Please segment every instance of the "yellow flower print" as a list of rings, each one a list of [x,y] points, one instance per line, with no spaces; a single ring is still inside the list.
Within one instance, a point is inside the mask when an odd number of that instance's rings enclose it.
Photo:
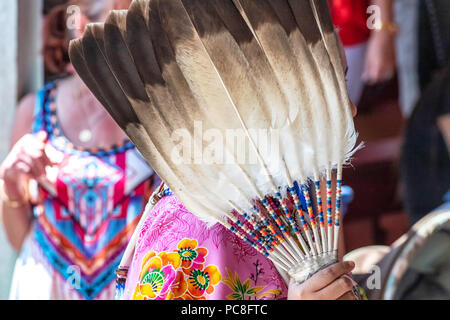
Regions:
[[[214,286],[218,284],[221,279],[221,275],[217,267],[212,264],[204,269],[191,269],[189,275],[188,280],[188,292],[191,296],[195,298],[199,298],[205,295],[205,293],[211,295],[214,291]]]
[[[158,254],[153,251],[146,254],[143,259],[138,283],[135,289],[133,299],[150,300],[172,299],[177,300],[206,300],[206,296],[213,293],[216,285],[220,282],[222,277],[218,268],[214,265],[204,266],[208,252],[207,248],[198,247],[198,240],[184,239],[177,245],[177,249],[169,253],[163,252]]]
[[[178,254],[174,253],[169,253],[163,252],[157,255],[155,252],[149,252],[143,259],[139,280],[134,292],[133,299],[138,300],[160,300],[168,298],[174,295],[171,287],[177,279],[179,291],[175,291],[177,295],[181,295],[185,292],[178,292],[182,290],[186,291],[187,285],[182,283],[183,277],[179,277],[177,270],[181,264],[181,260]]]
[[[181,264],[183,269],[201,269],[206,260],[206,257],[208,253],[208,249],[201,247],[197,247],[199,243],[195,240],[188,239],[184,239],[177,246],[178,250],[177,251],[180,256],[181,260]]]
[[[187,288],[187,281],[186,281],[184,272],[180,271],[177,271],[177,274],[174,282],[171,288],[171,292],[167,295],[166,300],[177,300],[184,296],[186,292]]]

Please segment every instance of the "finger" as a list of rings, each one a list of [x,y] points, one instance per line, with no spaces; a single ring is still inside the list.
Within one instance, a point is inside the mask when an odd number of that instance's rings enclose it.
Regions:
[[[43,143],[45,143],[47,139],[48,135],[47,132],[43,131],[39,131],[36,135],[36,139]]]
[[[44,168],[48,166],[52,166],[55,165],[54,161],[52,161],[48,155],[45,151],[45,149],[42,153],[41,160],[44,166]]]
[[[64,159],[64,154],[57,150],[49,144],[46,144],[46,146],[44,152],[49,162],[49,165],[52,166],[58,165],[62,163]]]
[[[305,286],[306,282],[302,283],[297,283],[295,280],[291,279],[290,281],[288,293],[288,300],[310,300],[314,299],[314,292],[309,291],[308,292],[306,287]]]
[[[30,168],[31,166],[32,168],[33,164],[32,156],[27,153],[23,152],[22,152],[17,155],[16,162],[22,162],[26,163]]]
[[[343,275],[352,271],[355,267],[355,263],[351,261],[344,262],[339,262],[324,269],[320,271],[311,277],[305,284],[311,287],[307,288],[313,291],[318,291],[324,288],[334,281],[339,278]]]
[[[51,166],[55,164],[55,162],[51,160],[46,151],[48,144],[44,142],[47,138],[47,133],[44,131],[40,131],[37,135],[33,136],[23,144],[20,151],[31,156],[31,157],[37,161],[39,160],[42,164],[44,168],[44,170],[46,166]]]
[[[48,134],[44,131],[39,131],[36,137],[39,141],[41,143],[39,147],[42,152],[42,157],[44,161],[44,166],[52,166],[60,163],[61,162],[59,159],[55,159],[54,155],[54,151],[50,149],[50,145],[46,142],[48,138]]]
[[[29,138],[22,141],[18,149],[17,153],[22,154],[30,154],[36,156],[43,152],[44,148],[45,148],[45,144],[39,140],[38,140],[33,137]]]
[[[355,295],[352,290],[352,292],[348,292],[343,295],[336,300],[357,300],[356,296]]]
[[[353,294],[353,288],[354,284],[352,280],[348,277],[340,277],[333,282],[329,285],[321,290],[315,293],[315,294],[318,298],[319,299],[330,299],[335,300],[349,292]]]
[[[33,158],[30,154],[22,153],[19,157],[20,160],[25,163],[29,166],[30,170],[29,174],[30,174],[32,178],[38,178],[45,174],[45,166],[43,158],[42,160],[42,155],[41,153],[41,157]]]
[[[46,169],[47,164],[45,155],[41,155],[41,157],[36,158],[32,159],[34,160],[33,163],[32,172],[35,178],[38,178],[45,174],[46,172],[45,167]]]
[[[32,165],[37,167],[37,168],[40,172],[44,172],[46,166],[52,166],[53,162],[49,159],[45,152],[45,150],[40,149],[36,149],[30,148],[27,153],[27,156],[31,157],[33,163]]]
[[[50,159],[47,153],[46,152],[46,145],[39,141],[37,141],[38,145],[34,148],[30,148],[26,153],[30,155],[33,159],[39,160],[43,163],[44,167],[47,166],[52,166],[54,163]]]
[[[44,155],[44,154],[43,150],[38,147],[40,146],[30,146],[29,148],[23,147],[22,151],[20,152],[27,155],[34,159],[42,158]]]
[[[25,162],[21,160],[18,160],[14,165],[14,170],[21,173],[28,175],[32,174],[31,173],[31,167]]]

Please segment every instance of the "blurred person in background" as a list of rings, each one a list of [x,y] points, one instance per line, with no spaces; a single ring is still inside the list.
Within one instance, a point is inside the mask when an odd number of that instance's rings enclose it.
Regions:
[[[361,98],[365,85],[374,85],[386,82],[390,80],[394,77],[396,71],[395,38],[397,31],[397,27],[394,21],[393,6],[393,0],[328,0],[334,24],[338,30],[339,35],[345,48],[349,67],[349,71],[347,77],[349,93],[352,100],[357,106]],[[370,19],[370,14],[378,13],[368,9],[372,5],[379,7],[379,19]]]
[[[395,17],[399,27],[399,33],[397,39],[397,50],[400,92],[400,104],[404,117],[408,118],[415,108],[422,93],[433,80],[436,73],[441,71],[445,66],[448,60],[450,43],[450,37],[446,36],[450,30],[450,2],[447,0],[395,0]]]
[[[443,204],[445,195],[450,191],[450,37],[450,0],[423,0],[418,3],[419,8],[417,32],[418,44],[418,54],[417,71],[421,96],[408,122],[402,154],[402,177],[405,187],[405,206],[412,224],[416,222],[436,208]]]
[[[358,107],[365,87],[385,83],[394,77],[396,70],[395,40],[398,26],[394,23],[393,0],[328,0],[330,10],[333,22],[343,45],[348,65],[348,71],[346,77],[349,96],[352,102]],[[351,186],[343,186],[342,193],[347,205],[353,201],[354,192]]]
[[[418,63],[419,81],[421,91],[425,90],[438,74],[446,67],[450,57],[450,39],[449,35],[450,29],[450,1],[446,0],[424,0],[419,2],[418,39],[419,46]]]
[[[450,189],[450,64],[448,64],[427,88],[424,92],[408,123],[403,149],[402,164],[402,174],[405,187],[405,207],[409,215],[411,225],[415,223],[442,204],[446,194]]]
[[[396,50],[397,58],[399,93],[399,104],[404,118],[406,119],[410,116],[420,97],[420,91],[418,69],[419,42],[418,39],[419,17],[419,8],[421,0],[395,0],[394,5],[395,15],[395,19],[399,27],[399,32],[397,36]]]
[[[158,179],[126,136],[75,73],[67,56],[67,46],[70,39],[81,36],[86,23],[104,20],[111,9],[127,9],[131,1],[97,0],[74,0],[65,5],[56,7],[48,14],[44,29],[44,51],[47,75],[69,75],[59,80],[48,83],[40,92],[25,97],[18,108],[12,134],[10,152],[0,167],[2,182],[0,190],[1,199],[0,204],[2,221],[11,244],[20,254],[16,264],[10,295],[10,299],[113,299],[115,292],[115,272],[131,234]],[[67,7],[73,4],[79,6],[81,14],[81,25],[73,30],[66,29]]]

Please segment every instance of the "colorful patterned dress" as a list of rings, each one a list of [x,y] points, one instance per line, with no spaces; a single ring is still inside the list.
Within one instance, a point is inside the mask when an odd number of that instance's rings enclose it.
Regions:
[[[58,125],[54,100],[55,84],[50,84],[38,94],[33,132],[46,131],[48,135],[48,144],[63,154],[64,160],[59,166],[54,180],[49,187],[38,187],[38,204],[33,207],[34,220],[33,227],[24,244],[16,265],[10,299],[114,299],[115,289],[115,271],[134,228],[138,222],[148,197],[157,181],[154,172],[146,163],[131,142],[127,141],[119,146],[114,146],[107,150],[84,150],[75,148],[63,135]]]
[[[174,299],[191,300],[203,300],[207,299],[218,300],[249,300],[282,299],[287,297],[287,287],[273,263],[219,224],[210,227],[187,210],[175,196],[170,194],[158,201],[145,222],[138,239],[134,256],[128,275],[123,299],[154,300]]]
[[[156,193],[158,201],[145,221],[138,238],[133,259],[128,271],[125,287],[120,289],[119,298],[126,300],[228,300],[253,300],[286,299],[288,290],[286,283],[289,277],[285,272],[276,269],[273,263],[221,225],[209,226],[187,210],[181,202],[172,193],[169,188],[161,186]],[[344,210],[352,199],[352,190],[346,187],[343,193]],[[366,299],[363,290],[355,283],[354,292],[358,299]],[[305,206],[305,199],[301,196],[300,201]]]

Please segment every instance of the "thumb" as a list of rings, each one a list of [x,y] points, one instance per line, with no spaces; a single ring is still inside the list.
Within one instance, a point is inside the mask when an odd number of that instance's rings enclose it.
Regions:
[[[45,152],[46,156],[49,161],[49,165],[52,166],[58,165],[62,163],[64,159],[64,154],[61,152],[57,150],[49,144],[46,144],[44,152]]]
[[[43,131],[39,131],[35,136],[37,140],[38,140],[43,143],[45,143],[47,140],[48,136],[47,132]]]

